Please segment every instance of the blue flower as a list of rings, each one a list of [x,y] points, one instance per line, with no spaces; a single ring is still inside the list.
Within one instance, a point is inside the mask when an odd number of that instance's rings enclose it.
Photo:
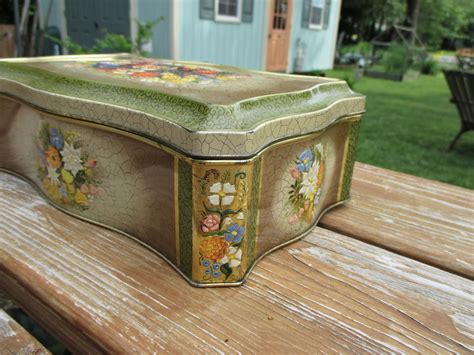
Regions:
[[[314,159],[313,154],[310,149],[307,149],[302,152],[298,158],[298,160],[297,169],[301,172],[308,172],[311,167],[313,160]]]
[[[244,227],[237,225],[239,224],[234,224],[226,228],[225,238],[228,243],[233,243],[237,244],[241,242],[243,238],[244,231]]]
[[[57,128],[51,128],[50,133],[50,139],[51,145],[52,143],[54,147],[59,150],[63,148],[64,144],[64,141],[61,133],[59,129]]]
[[[100,69],[116,69],[120,67],[120,65],[115,63],[109,62],[99,62],[92,64],[92,68],[93,67]]]
[[[45,153],[37,143],[36,147],[37,153],[42,164],[42,165],[46,165],[46,162]]]
[[[59,189],[60,193],[63,197],[67,197],[67,192],[63,184],[61,184]]]

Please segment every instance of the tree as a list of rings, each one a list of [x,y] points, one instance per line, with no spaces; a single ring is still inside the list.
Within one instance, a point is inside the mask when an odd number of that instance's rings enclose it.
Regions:
[[[407,0],[406,13],[406,22],[408,26],[412,27],[415,34],[416,35],[417,34],[417,30],[418,20],[420,10],[421,0]]]
[[[468,28],[473,25],[474,11],[474,1],[470,0],[421,0],[418,22],[418,34],[421,40],[428,45],[434,48],[439,48],[444,40],[448,39],[451,41],[457,41],[469,40]]]
[[[342,5],[340,25],[340,31],[344,31],[345,35],[349,37],[355,34],[359,38],[366,41],[369,41],[394,24],[400,22],[405,18],[406,6],[406,0],[359,0],[357,1],[343,1]]]

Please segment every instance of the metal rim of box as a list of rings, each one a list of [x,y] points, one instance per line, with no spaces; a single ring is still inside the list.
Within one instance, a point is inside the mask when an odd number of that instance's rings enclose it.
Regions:
[[[315,96],[325,97],[327,93],[321,88],[328,87],[339,87],[333,94],[331,101],[317,101],[318,108],[312,106],[301,112],[276,113],[274,119],[262,119],[247,128],[230,128],[226,130],[217,130],[211,126],[198,130],[194,130],[182,123],[153,112],[111,102],[84,97],[77,97],[55,91],[47,87],[43,88],[22,82],[18,77],[2,77],[0,81],[0,94],[17,98],[31,95],[28,101],[23,99],[21,101],[39,109],[53,114],[113,127],[155,140],[197,160],[208,159],[218,160],[235,159],[246,160],[276,141],[284,140],[318,131],[344,119],[345,112],[350,112],[350,116],[364,114],[364,96],[353,93],[344,81],[331,79],[300,91],[262,95],[225,105],[210,105],[192,101],[188,103],[205,106],[210,109],[216,108],[241,110],[240,105],[257,102],[259,109],[268,109],[266,101],[284,97],[294,96],[307,102],[312,101]],[[39,63],[53,61],[64,61],[85,58],[78,56],[71,56],[67,58],[47,57],[31,59],[0,60],[6,63]],[[131,113],[141,116],[140,120],[134,123],[137,129],[132,132],[120,116]],[[124,55],[100,55],[98,56],[87,56],[89,60],[102,59],[100,60],[130,58]],[[109,108],[104,116],[99,119],[88,117],[89,113],[100,107]],[[71,105],[87,106],[87,110],[72,109],[78,112],[62,112],[56,107],[67,107]],[[47,76],[47,71],[41,69],[26,67],[30,69],[41,72],[41,76]],[[71,80],[79,83],[88,81],[72,78]],[[147,129],[139,128],[141,124],[149,125]],[[179,62],[204,65],[207,63]],[[282,76],[277,72],[266,75]],[[54,107],[47,104],[54,99]],[[94,88],[101,83],[90,83]],[[284,124],[284,131],[277,128]],[[54,77],[60,78],[62,76],[52,73]],[[137,90],[132,88],[123,87],[127,90]],[[174,95],[162,94],[167,98]],[[151,93],[155,91],[146,89]],[[11,90],[6,92],[6,87]]]
[[[229,159],[216,159],[216,157],[197,157],[191,156],[168,143],[155,138],[151,138],[145,137],[135,132],[90,121],[78,118],[73,118],[52,112],[32,104],[27,101],[6,93],[0,91],[0,98],[4,97],[22,104],[26,105],[32,109],[60,121],[77,124],[86,127],[95,128],[127,137],[142,142],[160,149],[177,157],[184,161],[194,164],[216,165],[220,165],[228,163],[237,164],[245,164],[250,163],[259,158],[265,151],[284,145],[293,143],[297,141],[316,137],[322,134],[334,126],[342,122],[346,122],[355,120],[359,120],[363,113],[355,113],[341,117],[322,129],[314,132],[283,138],[272,142],[263,147],[253,155],[245,158]]]

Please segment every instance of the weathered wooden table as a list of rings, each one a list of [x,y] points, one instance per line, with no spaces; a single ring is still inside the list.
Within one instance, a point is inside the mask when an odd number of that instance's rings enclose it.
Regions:
[[[261,261],[245,284],[240,288],[202,289],[192,288],[158,256],[122,235],[68,216],[49,205],[25,182],[5,173],[0,173],[0,286],[5,291],[41,324],[74,351],[138,352],[287,352],[372,352],[469,353],[474,351],[474,269],[473,262],[474,240],[474,192],[357,163],[351,202],[328,213],[317,228],[304,239],[275,252]]]

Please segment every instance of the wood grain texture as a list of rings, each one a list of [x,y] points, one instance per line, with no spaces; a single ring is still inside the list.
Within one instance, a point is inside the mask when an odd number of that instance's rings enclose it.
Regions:
[[[135,242],[119,234],[70,217],[44,202],[28,184],[8,174],[0,173],[0,285],[30,313],[49,325],[48,329],[71,349],[80,352],[93,349],[111,352],[165,352],[228,353],[266,351],[313,353],[318,352],[402,352],[441,353],[451,351],[466,353],[474,351],[474,337],[472,325],[474,320],[473,283],[463,278],[336,233],[317,228],[303,241],[295,243],[268,256],[260,262],[246,283],[239,288],[200,289],[191,287],[159,257]]]
[[[50,352],[44,348],[41,344],[24,329],[4,311],[0,308],[0,354],[21,354],[25,355],[30,354],[38,354],[36,355],[50,354]]]
[[[473,279],[474,271],[474,191],[430,180],[424,179],[356,162],[351,193],[352,198],[350,202],[327,213],[320,221],[320,227],[370,243],[448,271]]]

